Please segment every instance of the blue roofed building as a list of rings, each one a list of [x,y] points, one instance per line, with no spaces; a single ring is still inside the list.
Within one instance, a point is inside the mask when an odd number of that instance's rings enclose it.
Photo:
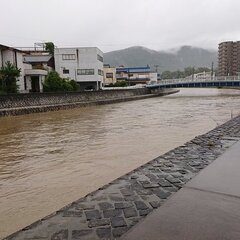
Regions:
[[[120,67],[116,68],[116,77],[117,81],[127,81],[128,83],[128,85],[145,84],[149,83],[149,82],[151,79],[152,74],[151,70],[149,66],[145,66],[147,67]]]

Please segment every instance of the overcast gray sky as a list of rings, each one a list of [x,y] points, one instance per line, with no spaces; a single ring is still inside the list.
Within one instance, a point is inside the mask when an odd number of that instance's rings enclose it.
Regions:
[[[217,49],[218,43],[227,40],[240,40],[240,0],[0,0],[0,44],[18,47],[28,47],[33,46],[34,42],[52,41],[59,47],[82,46],[96,46],[105,52],[124,48],[139,45],[157,50],[165,50],[184,45],[188,45],[197,46],[210,49]]]

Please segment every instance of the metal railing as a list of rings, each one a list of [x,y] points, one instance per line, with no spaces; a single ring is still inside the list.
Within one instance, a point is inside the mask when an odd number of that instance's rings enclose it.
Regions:
[[[218,77],[206,78],[198,78],[196,79],[192,78],[188,78],[172,79],[160,80],[158,83],[158,85],[165,85],[170,84],[183,83],[206,82],[210,82],[227,81],[240,81],[240,76],[216,76]]]

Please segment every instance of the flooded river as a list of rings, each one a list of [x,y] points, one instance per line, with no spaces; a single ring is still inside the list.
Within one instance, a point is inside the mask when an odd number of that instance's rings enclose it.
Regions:
[[[195,137],[210,130],[240,113],[240,91],[236,90],[210,89],[182,89],[180,93],[168,96],[107,105],[53,112],[13,117],[0,118],[0,238],[5,236],[19,229],[77,199],[116,178]]]

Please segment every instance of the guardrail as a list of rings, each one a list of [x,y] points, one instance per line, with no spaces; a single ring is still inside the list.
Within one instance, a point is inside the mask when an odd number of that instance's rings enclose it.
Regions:
[[[158,83],[158,85],[163,85],[179,83],[184,83],[201,82],[208,82],[225,81],[240,81],[240,76],[216,76],[218,77],[208,78],[196,79],[188,78],[174,79],[160,80]]]

